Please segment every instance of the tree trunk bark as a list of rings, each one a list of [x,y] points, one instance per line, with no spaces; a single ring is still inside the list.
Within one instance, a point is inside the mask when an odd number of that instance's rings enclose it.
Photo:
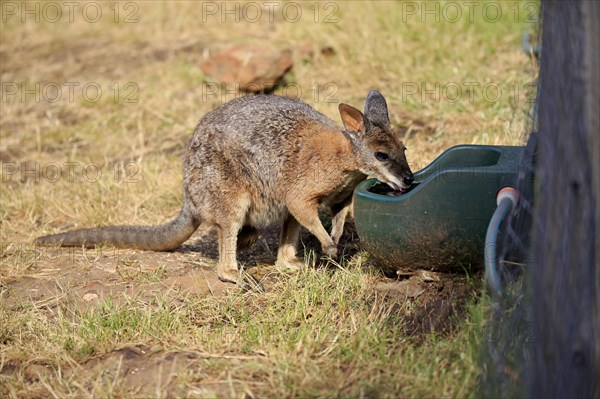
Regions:
[[[542,51],[540,68],[539,123],[539,149],[536,167],[538,182],[535,219],[535,249],[537,264],[531,272],[533,319],[537,333],[529,366],[529,392],[531,397],[587,398],[600,396],[600,257],[600,157],[599,90],[600,84],[599,39],[600,7],[598,1],[543,1]]]

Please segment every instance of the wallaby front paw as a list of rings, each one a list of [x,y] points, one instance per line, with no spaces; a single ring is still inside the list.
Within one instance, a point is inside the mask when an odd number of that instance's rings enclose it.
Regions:
[[[334,244],[330,244],[324,247],[323,248],[323,252],[325,255],[330,257],[335,260],[337,259],[337,246]]]

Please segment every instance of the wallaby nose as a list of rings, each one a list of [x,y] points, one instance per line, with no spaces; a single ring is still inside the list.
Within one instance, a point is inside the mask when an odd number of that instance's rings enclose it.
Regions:
[[[403,176],[403,181],[406,185],[410,185],[412,184],[414,180],[414,175],[411,173],[409,173]]]

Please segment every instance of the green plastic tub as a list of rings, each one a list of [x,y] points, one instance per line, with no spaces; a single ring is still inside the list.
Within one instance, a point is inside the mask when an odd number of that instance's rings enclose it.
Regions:
[[[520,170],[519,163],[524,147],[460,145],[447,150],[425,168],[415,173],[415,182],[411,190],[404,194],[399,195],[384,184],[370,178],[358,185],[354,194],[354,213],[357,232],[365,249],[378,259],[388,272],[418,268],[441,271],[446,271],[479,268],[483,266],[484,244],[487,226],[496,207],[496,194],[503,187],[513,185]]]

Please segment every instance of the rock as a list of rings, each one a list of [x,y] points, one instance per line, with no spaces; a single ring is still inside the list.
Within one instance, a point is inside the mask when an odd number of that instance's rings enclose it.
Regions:
[[[82,298],[84,301],[89,302],[98,298],[99,296],[95,293],[87,293],[83,295]]]
[[[240,45],[225,50],[213,56],[201,64],[202,71],[216,81],[225,84],[230,88],[234,87],[242,91],[261,92],[273,88],[277,83],[293,65],[291,50],[275,51],[252,45]]]

